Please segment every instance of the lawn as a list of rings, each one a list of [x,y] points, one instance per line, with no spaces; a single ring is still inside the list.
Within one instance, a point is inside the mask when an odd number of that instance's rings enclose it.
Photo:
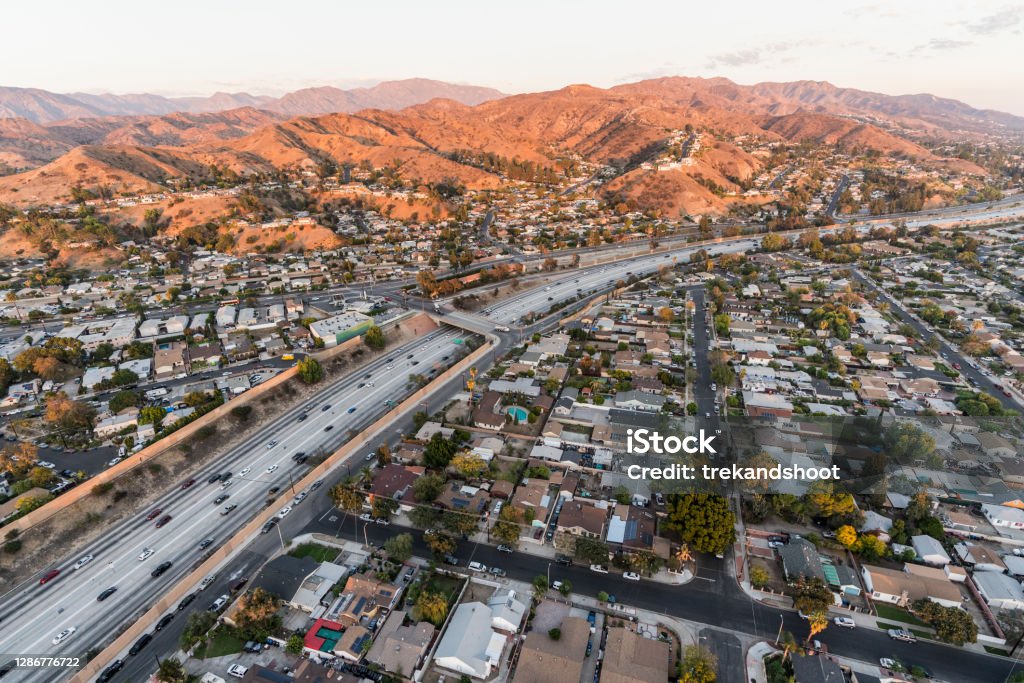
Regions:
[[[303,543],[290,551],[288,555],[298,558],[311,557],[319,562],[332,561],[339,555],[339,550],[326,546],[314,543]]]
[[[875,607],[879,618],[888,619],[916,626],[928,626],[925,623],[910,613],[904,610],[891,605],[876,603]]]
[[[231,654],[236,654],[242,652],[244,646],[244,642],[230,633],[223,629],[219,629],[212,634],[207,644],[200,644],[195,651],[195,656],[200,659],[219,657]]]

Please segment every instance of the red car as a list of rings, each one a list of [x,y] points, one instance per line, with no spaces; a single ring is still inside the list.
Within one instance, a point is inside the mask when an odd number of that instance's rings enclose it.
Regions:
[[[164,515],[156,524],[156,528],[160,528],[167,524],[172,519],[172,515]]]
[[[162,510],[161,508],[157,508],[152,511],[147,515],[146,519],[151,521],[159,515],[161,514]]]
[[[196,479],[189,479],[182,484],[181,487],[182,490],[188,489],[196,483]]]
[[[60,570],[58,569],[51,570],[42,577],[39,582],[40,585],[46,584],[55,578],[60,574]]]

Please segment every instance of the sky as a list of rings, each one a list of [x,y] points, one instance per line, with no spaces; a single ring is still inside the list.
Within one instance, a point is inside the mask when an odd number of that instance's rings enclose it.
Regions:
[[[345,1],[181,0],[171,3],[24,0],[4,3],[4,54],[0,85],[40,88],[57,92],[149,92],[166,95],[202,95],[223,91],[276,95],[298,88],[325,85],[348,87],[417,76],[492,87],[508,93],[549,90],[580,82],[602,87],[660,76],[724,76],[744,85],[762,81],[816,80],[889,94],[927,93],[962,100],[973,106],[1024,114],[1024,1],[976,0],[803,1],[662,2],[586,0],[524,0],[502,3],[457,0],[362,2]]]

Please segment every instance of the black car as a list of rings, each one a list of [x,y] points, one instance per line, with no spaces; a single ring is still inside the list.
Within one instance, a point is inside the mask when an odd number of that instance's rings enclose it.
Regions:
[[[324,429],[323,431],[327,432],[332,430],[333,429],[333,425],[327,425]]]
[[[219,473],[217,473],[208,478],[208,483],[214,483],[220,480],[222,475]]]
[[[121,660],[115,660],[101,673],[97,679],[97,683],[106,683],[112,679],[124,666],[124,662]]]
[[[185,609],[190,603],[194,601],[196,597],[196,593],[192,593],[185,596],[179,603],[177,607],[177,611],[181,611]]]
[[[281,490],[279,486],[272,486],[268,491],[268,495],[272,495],[277,493]]]
[[[151,573],[151,577],[159,577],[169,569],[170,569],[173,563],[170,561],[165,561],[156,567]]]
[[[301,461],[306,459],[308,457],[304,451],[299,451],[292,455],[291,458],[297,462],[301,462]]]
[[[270,532],[276,524],[277,519],[276,517],[267,521],[263,526],[261,530],[261,534],[265,534]]]
[[[175,613],[168,613],[161,618],[155,625],[155,630],[159,631],[166,627],[173,619]]]
[[[323,480],[321,479],[322,480],[317,480],[313,482],[310,486],[310,490],[315,490],[322,486],[323,484]]]
[[[229,498],[229,494],[223,494],[219,496],[214,500],[215,505],[219,505],[221,503],[225,500]]]
[[[207,538],[200,542],[199,549],[203,550],[213,544],[213,539]]]
[[[0,666],[0,678],[4,677],[4,676],[12,671],[17,668],[17,662],[13,659]]]
[[[308,415],[306,414],[301,414],[298,418],[297,422],[298,421],[301,422],[306,420],[308,417]]]
[[[97,601],[103,601],[109,597],[115,592],[117,591],[117,587],[109,587],[101,592],[97,597]]]
[[[138,654],[152,640],[153,636],[147,632],[141,636],[132,646],[129,651],[129,654],[133,656]]]
[[[321,408],[322,412],[325,412],[331,408],[331,406],[330,404],[326,404]]]
[[[231,471],[228,471],[221,474],[221,479],[224,481],[231,479],[233,475]]]

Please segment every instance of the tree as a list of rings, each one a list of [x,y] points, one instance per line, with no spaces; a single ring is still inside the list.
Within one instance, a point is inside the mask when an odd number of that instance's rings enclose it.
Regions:
[[[833,596],[831,591],[820,578],[807,579],[802,576],[793,586],[791,590],[794,606],[809,623],[810,630],[807,640],[809,640],[826,628],[828,624],[828,610],[833,604]]]
[[[491,535],[504,544],[514,547],[517,545],[521,531],[520,526],[522,522],[522,516],[518,509],[511,505],[505,504],[499,514],[499,520],[491,530]]]
[[[424,462],[426,466],[434,469],[443,470],[451,461],[457,450],[457,446],[451,440],[447,439],[439,432],[436,432],[427,444],[424,451]]]
[[[870,561],[878,560],[886,555],[889,551],[888,546],[880,539],[876,536],[869,534],[864,534],[859,537],[853,550],[862,556],[863,559]]]
[[[477,479],[488,471],[488,465],[482,458],[471,452],[467,451],[455,455],[449,464],[453,468],[465,479]]]
[[[191,649],[197,643],[204,639],[206,635],[217,621],[217,615],[210,611],[201,611],[191,613],[188,618],[186,625],[179,639],[179,644],[184,651]]]
[[[415,608],[418,619],[427,621],[439,627],[443,624],[447,616],[449,607],[447,598],[442,593],[425,590],[420,593],[416,601]]]
[[[453,537],[446,533],[439,531],[429,531],[424,533],[424,540],[428,546],[435,555],[445,555],[454,553],[457,548],[457,542]]]
[[[276,627],[281,618],[276,615],[280,604],[277,598],[262,588],[257,588],[243,596],[233,618],[237,627],[253,640],[264,640]]]
[[[27,442],[21,442],[15,445],[7,444],[0,448],[0,471],[9,471],[17,480],[23,477],[34,468],[38,460],[38,449],[34,444]]]
[[[381,443],[376,452],[376,457],[378,466],[383,468],[392,462],[392,458],[389,446],[385,443]]]
[[[156,675],[156,680],[162,683],[186,683],[189,679],[189,675],[180,661],[174,657],[168,657],[159,661],[159,666]]]
[[[40,507],[41,507],[54,498],[53,494],[47,494],[38,496],[23,498],[18,501],[16,508],[18,513],[24,515]]]
[[[935,450],[935,442],[933,438],[914,424],[906,422],[897,422],[890,426],[884,434],[883,441],[889,455],[902,463],[909,464],[919,460],[926,460]]]
[[[31,483],[33,487],[44,488],[51,484],[55,477],[53,471],[48,468],[36,466],[31,469],[28,475],[28,479]]]
[[[609,547],[604,543],[597,540],[581,536],[576,538],[576,548],[575,557],[579,559],[586,564],[602,564],[607,563],[609,555]]]
[[[769,233],[762,238],[761,246],[764,251],[771,252],[783,250],[789,246],[788,240],[783,236],[773,233]]]
[[[977,626],[968,611],[954,607],[946,607],[927,599],[921,599],[914,603],[914,613],[934,629],[939,640],[959,646],[965,643],[974,643],[977,639]]]
[[[558,589],[562,596],[567,596],[571,593],[572,587],[572,583],[568,579],[561,581],[561,585]]]
[[[156,406],[148,406],[142,408],[139,413],[138,422],[141,424],[153,424],[155,429],[159,429],[161,424],[167,413],[164,409]]]
[[[445,529],[453,533],[461,536],[465,536],[475,531],[477,527],[478,519],[477,515],[456,511],[447,511],[442,514],[440,522]]]
[[[837,489],[833,481],[818,481],[811,485],[804,497],[807,508],[807,513],[812,517],[821,517],[828,518],[855,515],[858,509],[851,494]]]
[[[118,413],[126,408],[133,407],[138,407],[142,405],[142,396],[136,392],[128,390],[117,392],[109,401],[108,406],[111,412]]]
[[[333,502],[338,508],[347,512],[355,512],[362,509],[365,498],[364,494],[356,489],[349,483],[342,482],[330,489],[329,494]]]
[[[298,362],[297,366],[297,371],[302,380],[307,384],[315,384],[322,380],[323,376],[323,371],[321,365],[315,358],[307,356]]]
[[[756,588],[764,588],[768,586],[770,582],[770,573],[762,566],[756,565],[750,568],[750,583]]]
[[[126,369],[117,369],[112,375],[109,381],[112,386],[126,386],[138,383],[139,378],[137,374],[130,370]]]
[[[374,497],[371,507],[371,513],[374,518],[389,519],[399,508],[398,502],[391,498],[379,495]]]
[[[734,513],[729,509],[726,499],[719,494],[679,494],[670,496],[668,503],[667,518],[665,524],[665,528],[676,533],[692,548],[701,552],[721,553],[734,542],[736,538]]]
[[[717,660],[713,653],[707,648],[696,645],[692,645],[685,648],[682,660],[679,666],[679,683],[715,683],[717,676],[716,672]]]
[[[385,541],[384,546],[389,558],[398,563],[403,563],[411,557],[413,553],[413,538],[411,534],[407,533],[403,533],[392,537]]]
[[[555,641],[559,641],[561,637],[561,630],[556,627],[549,629],[548,634],[549,638]]]
[[[286,640],[285,651],[289,654],[296,657],[302,654],[304,645],[304,641],[302,635],[294,634]]]
[[[848,549],[853,548],[856,543],[858,538],[856,529],[849,525],[842,525],[836,532],[836,540],[841,544]]]
[[[91,431],[96,412],[90,405],[70,399],[64,392],[58,392],[47,397],[45,417],[46,421],[58,428],[63,433],[73,434],[86,431]]]
[[[714,316],[713,318],[716,335],[720,337],[728,336],[730,331],[731,317],[726,313],[722,313]]]
[[[382,331],[378,326],[373,325],[368,328],[363,337],[363,340],[366,345],[372,349],[378,350],[384,348],[386,344],[386,340]]]
[[[445,480],[443,476],[439,474],[428,472],[414,480],[412,489],[414,499],[420,503],[430,503],[437,499],[443,490],[445,484]]]

